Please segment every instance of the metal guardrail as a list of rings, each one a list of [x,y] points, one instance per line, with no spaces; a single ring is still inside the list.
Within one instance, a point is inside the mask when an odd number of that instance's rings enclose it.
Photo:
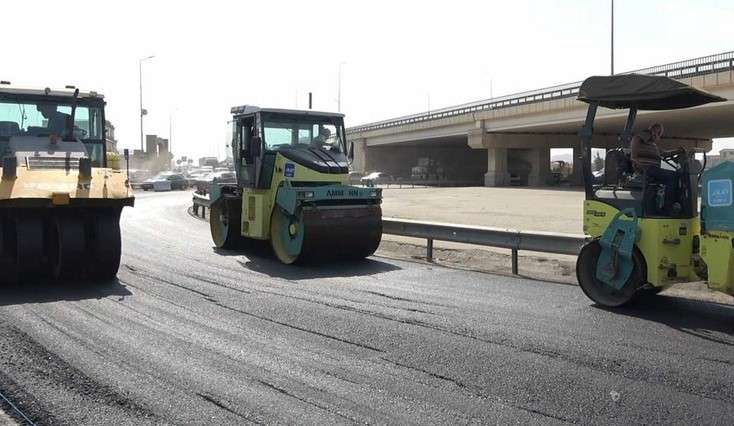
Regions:
[[[434,241],[442,241],[511,249],[512,273],[518,275],[519,250],[570,255],[577,255],[585,241],[585,236],[577,235],[543,232],[530,232],[517,230],[428,222],[391,218],[382,218],[383,234],[394,235],[424,239],[427,241],[426,248],[426,260],[433,261]],[[206,219],[206,209],[210,207],[211,203],[208,197],[193,193],[193,210],[196,215]]]
[[[518,275],[518,251],[522,250],[549,253],[572,255],[577,255],[585,241],[585,237],[581,235],[576,235],[542,232],[531,232],[515,230],[429,222],[390,218],[383,218],[383,234],[387,234],[426,239],[427,243],[427,250],[426,257],[430,262],[433,258],[433,244],[435,240],[511,249],[512,253],[512,273]]]
[[[369,123],[347,129],[347,135],[361,132],[405,125],[474,113],[482,111],[512,107],[537,102],[560,99],[576,96],[582,82],[575,82],[566,84],[479,101],[469,103],[377,122]],[[721,71],[734,70],[734,51],[723,53],[622,73],[627,74],[635,73],[653,75],[665,76],[673,78],[687,78]]]
[[[205,219],[206,217],[206,209],[211,208],[211,202],[208,196],[202,195],[195,192],[193,194],[193,212],[195,215],[200,216]]]

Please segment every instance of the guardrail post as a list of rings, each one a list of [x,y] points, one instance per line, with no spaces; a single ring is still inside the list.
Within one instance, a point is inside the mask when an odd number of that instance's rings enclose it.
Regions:
[[[195,203],[193,205],[193,212],[197,217],[199,214],[199,205]]]
[[[202,219],[206,219],[206,207],[204,206],[202,206]]]
[[[514,275],[518,275],[518,251],[515,247],[514,249],[513,247],[511,256],[512,260],[512,274]]]
[[[432,238],[428,238],[427,241],[427,256],[426,254],[427,261],[432,262],[433,260],[433,245],[434,241]]]

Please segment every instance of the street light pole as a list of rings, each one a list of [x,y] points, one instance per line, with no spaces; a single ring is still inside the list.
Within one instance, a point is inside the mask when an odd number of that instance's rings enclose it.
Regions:
[[[169,153],[172,153],[172,139],[173,141],[172,132],[172,113],[173,112],[169,111],[169,136],[168,147]]]
[[[146,112],[143,108],[143,96],[142,73],[142,65],[144,61],[154,58],[154,55],[152,55],[147,57],[139,59],[139,94],[140,108],[139,112],[140,120],[140,139],[141,151],[145,151],[144,142],[143,118]]]
[[[611,75],[614,75],[614,0],[611,0]]]

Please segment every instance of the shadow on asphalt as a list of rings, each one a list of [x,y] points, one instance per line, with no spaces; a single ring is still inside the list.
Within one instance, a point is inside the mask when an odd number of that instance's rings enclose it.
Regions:
[[[682,332],[709,341],[734,347],[734,306],[711,302],[660,295],[643,297],[628,307],[613,309],[609,309],[597,306],[597,308],[620,314],[663,324]]]
[[[5,306],[20,305],[30,303],[45,303],[61,301],[76,301],[94,299],[99,299],[111,296],[127,297],[133,294],[116,278],[115,280],[107,282],[55,283],[21,284],[13,284],[3,285],[0,289],[0,307]]]
[[[403,269],[398,266],[372,258],[360,260],[333,260],[320,263],[308,263],[304,265],[286,265],[278,261],[267,243],[250,245],[238,251],[213,248],[216,253],[223,256],[244,256],[246,260],[238,260],[238,263],[246,269],[273,277],[291,280],[303,280],[317,278],[344,277],[366,276]]]
[[[292,280],[301,280],[317,278],[348,277],[368,276],[372,275],[402,269],[395,265],[377,260],[372,259],[354,260],[338,260],[321,264],[295,265],[285,265],[281,263],[276,259],[270,258],[250,257],[246,262],[238,261],[242,266],[250,270],[268,275],[268,276]]]

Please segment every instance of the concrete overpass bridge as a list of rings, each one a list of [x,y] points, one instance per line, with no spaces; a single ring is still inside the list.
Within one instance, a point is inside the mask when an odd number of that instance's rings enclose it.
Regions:
[[[354,170],[363,172],[377,170],[410,180],[411,170],[423,158],[429,158],[440,165],[447,180],[479,185],[494,186],[508,185],[512,175],[526,174],[521,180],[532,186],[542,186],[550,181],[550,148],[572,148],[576,159],[580,154],[580,139],[576,136],[585,116],[586,104],[576,100],[581,81],[567,84],[361,125],[347,129],[348,139],[353,142],[355,151]],[[734,137],[734,51],[633,71],[635,73],[667,76],[731,100],[726,102],[706,105],[688,110],[639,112],[637,130],[655,122],[664,123],[667,138],[662,143],[672,146],[696,146],[710,149],[712,138]],[[595,138],[596,148],[616,147],[616,135],[624,126],[626,112],[599,108],[595,129],[604,137]],[[575,173],[574,182],[580,183],[580,173]]]

